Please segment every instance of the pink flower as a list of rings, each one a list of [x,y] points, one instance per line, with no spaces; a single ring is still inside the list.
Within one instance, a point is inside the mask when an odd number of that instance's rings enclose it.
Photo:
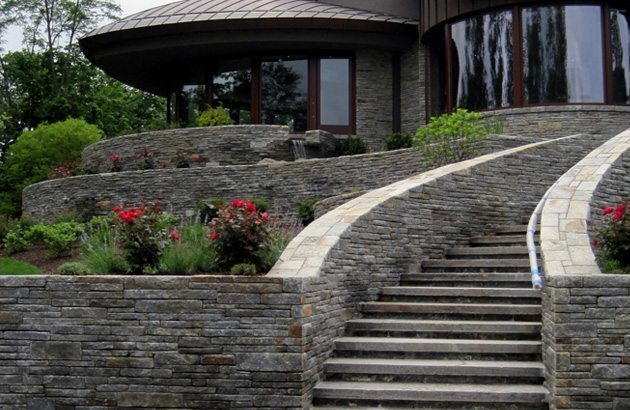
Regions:
[[[168,164],[170,163],[166,161],[161,163],[161,168],[166,169],[164,168],[168,168],[170,164]]]
[[[150,158],[154,157],[154,152],[148,151],[150,152],[146,152],[145,156],[148,158]]]
[[[201,156],[198,154],[194,154],[191,156],[191,160],[194,162],[199,162],[201,160]]]
[[[179,240],[181,237],[180,233],[179,233],[175,231],[170,234],[170,239],[175,240]]]
[[[268,221],[270,217],[269,213],[268,212],[264,212],[261,216],[261,220],[264,222]]]
[[[614,208],[610,206],[603,210],[602,215],[606,215],[610,214],[614,212]]]
[[[210,239],[214,241],[218,240],[220,237],[220,235],[216,232],[212,232],[210,236]]]
[[[621,221],[624,217],[626,209],[627,208],[623,205],[618,205],[615,209],[612,217],[613,221],[617,222]]]

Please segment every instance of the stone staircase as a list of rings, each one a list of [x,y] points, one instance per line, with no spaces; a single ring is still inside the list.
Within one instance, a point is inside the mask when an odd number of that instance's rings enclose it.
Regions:
[[[540,334],[541,307],[540,292],[531,288],[527,250],[524,245],[526,225],[500,227],[494,235],[471,238],[470,246],[449,249],[445,259],[424,261],[420,272],[403,275],[400,286],[382,288],[378,301],[362,303],[359,308],[363,317],[347,322],[347,336],[334,340],[334,356],[325,363],[325,379],[316,386],[314,392],[314,409],[371,408],[404,409],[410,408],[433,409],[546,409]]]

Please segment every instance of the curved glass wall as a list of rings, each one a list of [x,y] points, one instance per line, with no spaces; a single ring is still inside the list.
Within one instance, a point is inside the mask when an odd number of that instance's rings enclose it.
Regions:
[[[512,15],[511,10],[497,13],[476,16],[452,25],[451,30],[451,45],[452,49],[454,88],[455,92],[454,99],[458,106],[474,109],[508,107],[512,105],[513,93],[513,70]]]
[[[630,104],[630,10],[606,5],[605,0],[579,3],[567,0],[566,4],[513,6],[494,10],[442,25],[443,31],[432,29],[425,37],[429,51],[429,84],[430,114],[435,115],[461,107],[476,110],[556,104]]]
[[[307,130],[308,86],[308,60],[300,58],[278,58],[263,61],[261,65],[261,114],[262,124],[287,125],[292,132],[301,132]]]
[[[525,104],[558,103],[604,103],[604,91],[603,52],[601,7],[597,6],[571,5],[573,6],[562,6],[525,8],[522,12],[524,92]]]
[[[220,62],[217,72],[213,74],[212,83],[212,104],[214,107],[221,106],[228,110],[232,119],[235,124],[250,124],[252,120],[251,115],[251,88],[252,82],[251,63],[250,59],[226,61]]]

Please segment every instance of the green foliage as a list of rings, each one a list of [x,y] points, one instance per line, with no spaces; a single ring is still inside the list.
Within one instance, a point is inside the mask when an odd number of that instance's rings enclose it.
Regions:
[[[218,216],[218,212],[225,204],[225,200],[222,198],[216,197],[213,197],[203,200],[199,203],[198,208],[200,215],[200,220],[205,223],[209,223]]]
[[[269,202],[265,199],[263,198],[253,197],[248,199],[249,202],[253,203],[256,207],[257,211],[260,213],[268,212],[270,210],[270,206]]]
[[[36,267],[30,264],[22,262],[7,258],[0,258],[0,275],[34,275],[41,274],[41,271]]]
[[[622,204],[612,207],[608,207],[604,210],[603,214],[606,219],[605,224],[597,233],[597,238],[594,242],[599,250],[599,258],[605,270],[611,273],[630,273],[630,214],[627,209],[630,203],[627,201]]]
[[[175,232],[171,233],[171,242],[164,250],[160,258],[159,269],[160,273],[176,275],[184,275],[198,273],[207,273],[215,271],[217,268],[216,262],[217,258],[216,252],[206,234],[204,226],[200,224],[191,224],[183,227],[180,232]]]
[[[408,148],[412,147],[413,143],[411,135],[406,133],[398,132],[389,135],[385,137],[386,148],[388,151]]]
[[[255,276],[257,273],[257,269],[255,264],[245,263],[235,264],[230,270],[230,275],[247,276]]]
[[[418,129],[414,139],[414,144],[423,153],[426,166],[440,166],[474,157],[480,153],[483,147],[483,143],[488,133],[485,126],[479,123],[482,115],[459,108],[456,112],[431,118],[428,126]]]
[[[232,125],[235,123],[232,119],[228,110],[222,107],[213,108],[209,107],[202,112],[201,112],[197,120],[198,125],[203,127],[210,126]]]
[[[46,180],[53,168],[59,164],[68,163],[79,160],[83,149],[101,139],[102,133],[98,128],[81,120],[71,119],[62,122],[40,125],[35,130],[23,132],[16,143],[10,147],[5,161],[2,166],[2,175],[0,181],[0,186],[6,195],[0,196],[0,210],[14,214],[20,213],[22,189],[31,184]]]
[[[112,226],[111,219],[105,216],[95,217],[94,218],[86,224],[86,234],[83,238],[82,254],[84,262],[88,267],[90,271],[99,274],[126,274],[131,268],[124,258],[122,250],[117,246],[118,238]]]
[[[266,245],[259,253],[261,270],[265,272],[269,271],[276,263],[290,241],[287,237],[280,232],[276,231],[271,231]]]
[[[4,247],[9,254],[12,254],[26,250],[30,244],[28,237],[28,230],[20,225],[17,225],[8,231],[5,236],[3,243]]]
[[[85,264],[78,262],[70,262],[60,265],[57,269],[57,274],[62,275],[76,276],[89,275],[90,273],[89,268]]]
[[[269,234],[266,224],[269,217],[267,213],[259,214],[256,209],[255,205],[250,202],[235,199],[231,204],[220,209],[217,217],[211,222],[211,238],[218,255],[218,264],[221,269],[228,269],[235,264],[244,263],[250,263],[260,267],[262,263],[260,256],[261,250],[266,246]]]
[[[367,147],[363,139],[359,137],[348,136],[339,142],[339,155],[345,156],[349,155],[353,155],[364,154],[367,152]]]
[[[315,211],[315,205],[320,200],[316,199],[304,199],[306,200],[301,200],[297,202],[297,214],[298,218],[304,226],[310,225],[309,224],[314,221]]]
[[[83,225],[76,222],[63,222],[58,224],[50,225],[38,224],[33,226],[26,233],[26,237],[33,243],[42,243],[46,245],[47,249],[47,256],[51,258],[57,258],[69,255],[73,246],[79,239],[84,232]]]

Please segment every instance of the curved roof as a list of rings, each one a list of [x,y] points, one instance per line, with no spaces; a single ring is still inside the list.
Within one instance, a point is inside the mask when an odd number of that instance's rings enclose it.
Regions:
[[[161,95],[167,95],[180,84],[189,81],[190,72],[205,67],[218,59],[260,55],[266,53],[304,53],[310,51],[351,51],[361,48],[374,48],[394,50],[406,50],[418,35],[418,22],[408,18],[335,5],[313,0],[183,0],[140,12],[94,30],[79,41],[87,58],[113,77],[132,86]]]
[[[225,20],[268,19],[333,19],[392,23],[417,25],[416,21],[407,18],[383,14],[307,0],[184,0],[149,9],[126,17],[118,21],[99,28],[88,34],[87,37],[102,34],[145,27],[163,26],[171,24]]]

